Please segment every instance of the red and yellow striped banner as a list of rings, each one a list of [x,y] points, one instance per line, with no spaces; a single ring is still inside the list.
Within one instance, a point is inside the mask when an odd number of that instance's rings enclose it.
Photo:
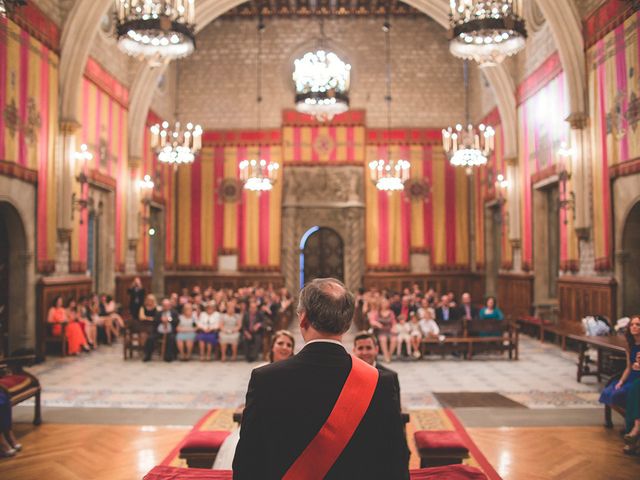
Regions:
[[[282,135],[283,155],[285,164],[301,165],[312,164],[351,164],[362,165],[364,160],[365,142],[365,128],[362,124],[357,126],[329,125],[311,125],[309,126],[284,126]]]
[[[53,270],[56,252],[56,192],[57,186],[54,163],[56,154],[55,145],[58,128],[58,55],[5,17],[0,17],[0,160],[15,164],[22,168],[37,171],[38,186],[37,195],[37,265],[39,271],[45,273]]]
[[[640,13],[634,13],[621,24],[592,46],[587,54],[589,93],[592,163],[592,182],[594,221],[594,244],[597,270],[602,271],[610,270],[612,266],[611,257],[613,249],[609,167],[632,161],[640,157],[640,131],[637,127],[640,116],[640,87],[636,79],[640,66]]]

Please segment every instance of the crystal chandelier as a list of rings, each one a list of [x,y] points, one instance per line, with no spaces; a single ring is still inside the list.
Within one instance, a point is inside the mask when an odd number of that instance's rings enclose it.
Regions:
[[[404,190],[404,184],[410,177],[410,162],[406,160],[400,159],[394,161],[391,157],[391,150],[389,144],[387,144],[387,159],[372,160],[369,164],[370,178],[378,190],[390,192]],[[390,23],[388,17],[383,26],[383,30],[385,34],[386,72],[386,86],[387,90],[385,98],[387,105],[387,142],[390,142],[391,116],[391,66],[390,57],[391,53],[390,32]]]
[[[15,8],[26,5],[26,0],[0,0],[0,16],[5,16],[9,13],[12,13]]]
[[[329,121],[336,115],[349,111],[349,99],[348,94],[350,83],[350,75],[351,65],[344,62],[334,52],[328,52],[320,46],[315,52],[307,52],[302,57],[294,61],[293,79],[295,83],[296,93],[295,99],[297,111],[313,116],[320,121]],[[320,45],[326,44],[324,33],[323,23],[321,23],[321,34]]]
[[[464,59],[473,59],[482,66],[491,66],[499,64],[507,57],[515,54],[524,47],[527,34],[524,20],[521,15],[522,9],[522,0],[450,0],[450,51],[454,56]]]
[[[186,129],[182,128],[180,122],[176,122],[171,128],[169,122],[165,121],[161,124],[154,125],[150,128],[151,134],[151,147],[154,148],[158,156],[158,160],[163,163],[176,165],[193,163],[196,155],[201,147],[202,127],[187,122]]]
[[[195,27],[194,23],[195,9],[194,0],[116,0],[115,12],[116,20],[116,31],[120,50],[131,55],[145,58],[153,65],[158,65],[166,61],[187,56],[193,52],[195,47]]]
[[[239,165],[240,175],[240,179],[244,186],[244,189],[257,192],[270,191],[277,180],[279,168],[278,162],[269,162],[261,158],[261,148],[259,143],[258,148],[258,159],[242,160]],[[257,30],[257,41],[258,45],[257,54],[257,128],[259,132],[261,128],[261,109],[262,95],[261,97],[262,83],[261,75],[262,67],[262,33],[264,30],[264,24],[260,15]]]
[[[466,128],[459,124],[456,125],[455,130],[451,127],[442,130],[443,140],[443,148],[453,166],[460,167],[465,167],[468,169],[486,164],[491,153],[493,152],[495,131],[492,127],[481,124],[476,127],[469,121],[469,93],[468,63],[465,59],[463,66],[463,71],[465,95]]]

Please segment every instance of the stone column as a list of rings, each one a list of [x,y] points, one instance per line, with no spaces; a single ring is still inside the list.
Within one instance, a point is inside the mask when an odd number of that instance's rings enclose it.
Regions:
[[[592,222],[591,187],[591,170],[590,133],[587,128],[588,118],[584,113],[570,115],[567,119],[571,127],[571,143],[573,151],[571,161],[571,167],[572,189],[575,195],[574,206],[574,228],[579,242],[580,268],[580,274],[592,275],[595,271],[593,251],[593,241],[591,235]]]
[[[508,228],[508,239],[511,245],[512,250],[513,270],[517,272],[521,271],[522,267],[521,262],[521,221],[520,198],[520,180],[518,164],[518,157],[504,158],[507,166],[506,176],[509,182],[507,194]]]
[[[126,273],[131,274],[137,272],[136,259],[137,246],[139,241],[140,221],[140,212],[139,208],[140,196],[140,189],[137,182],[143,176],[140,172],[140,167],[142,164],[142,158],[135,156],[129,156],[129,164],[130,174],[128,178],[129,205],[127,207],[127,241],[128,248],[125,260],[125,269]]]
[[[81,125],[76,120],[61,120],[60,125],[60,139],[58,143],[56,169],[59,186],[57,193],[57,237],[56,274],[66,274],[69,270],[69,245],[72,228],[73,203],[72,198],[74,175],[74,155],[76,151],[76,141],[75,134]]]

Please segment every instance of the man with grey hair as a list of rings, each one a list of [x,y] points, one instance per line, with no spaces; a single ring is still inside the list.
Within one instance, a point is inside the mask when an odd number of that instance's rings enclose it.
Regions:
[[[354,311],[354,297],[339,280],[329,278],[312,280],[300,293],[297,312],[301,332],[306,344],[300,353],[289,359],[254,370],[249,383],[239,440],[233,463],[234,479],[378,479],[408,479],[408,452],[401,419],[398,396],[391,377],[379,375],[373,367],[348,354],[341,342],[343,334],[349,329]]]

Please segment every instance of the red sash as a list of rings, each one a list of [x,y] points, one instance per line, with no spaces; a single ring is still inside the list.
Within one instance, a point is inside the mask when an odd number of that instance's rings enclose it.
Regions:
[[[352,355],[352,368],[329,417],[313,439],[285,474],[282,480],[308,480],[323,479],[345,448],[350,440],[365,414],[371,402],[378,380],[378,370]]]

